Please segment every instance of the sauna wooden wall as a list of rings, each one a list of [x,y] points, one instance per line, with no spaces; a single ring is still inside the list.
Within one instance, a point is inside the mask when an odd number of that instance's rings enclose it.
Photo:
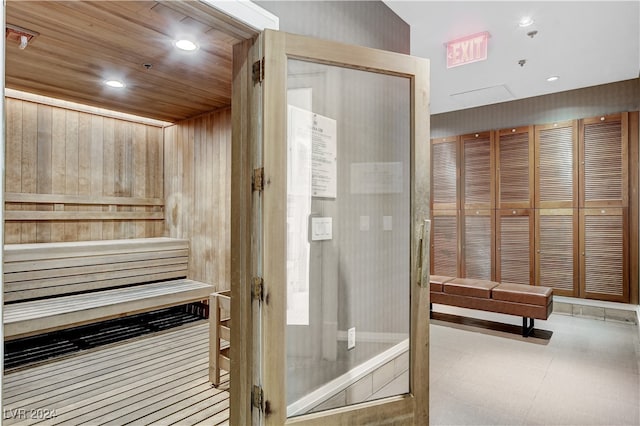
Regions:
[[[577,297],[637,303],[638,201],[638,112],[606,115],[539,125],[523,126],[432,140],[432,198],[433,202],[432,273],[553,287],[556,294]]]
[[[166,222],[168,236],[190,239],[190,255],[189,278],[213,284],[219,290],[230,290],[230,230],[231,108],[212,112],[198,117],[181,122],[165,129],[165,159],[164,163],[165,179]]]
[[[6,97],[6,136],[5,243],[18,243],[73,241],[162,236],[164,229],[163,198],[163,136],[161,128],[74,110]]]

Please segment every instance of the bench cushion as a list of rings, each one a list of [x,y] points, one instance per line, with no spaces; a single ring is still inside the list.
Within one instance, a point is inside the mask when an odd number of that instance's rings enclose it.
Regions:
[[[435,275],[431,275],[430,278],[430,291],[433,292],[443,292],[443,284],[454,279],[454,277],[443,276]]]
[[[212,285],[187,279],[179,279],[155,283],[74,295],[8,304],[4,306],[4,329],[6,337],[14,338],[112,318],[130,314],[208,299],[210,294],[215,290]]]
[[[544,287],[540,287],[522,284],[510,283],[502,283],[492,289],[492,298],[496,300],[500,300],[534,305],[545,306],[549,303],[552,293],[552,288]]]
[[[456,278],[443,284],[444,288],[444,293],[470,297],[484,298],[489,299],[491,296],[492,289],[499,285],[499,283],[491,281],[485,280],[462,278]]]

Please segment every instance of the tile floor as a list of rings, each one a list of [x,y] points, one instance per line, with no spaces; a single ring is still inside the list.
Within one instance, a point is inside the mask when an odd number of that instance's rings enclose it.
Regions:
[[[640,345],[637,325],[622,322],[608,321],[558,314],[554,314],[546,321],[536,321],[536,328],[554,332],[550,340],[529,339],[433,320],[430,331],[430,424],[435,425],[640,425]],[[436,305],[436,311],[521,325],[519,318]]]

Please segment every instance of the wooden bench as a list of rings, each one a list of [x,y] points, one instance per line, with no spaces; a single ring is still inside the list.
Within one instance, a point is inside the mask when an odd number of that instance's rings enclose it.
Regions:
[[[212,285],[187,279],[189,249],[187,240],[166,238],[134,239],[53,243],[4,245],[4,334],[7,339],[13,339],[123,316],[204,300],[215,290]]]
[[[231,338],[230,332],[231,322],[230,317],[231,303],[230,290],[213,293],[210,297],[209,338],[210,349],[209,352],[209,378],[212,384],[216,387],[220,385],[220,369],[230,372],[230,364],[229,353]]]
[[[441,304],[519,316],[523,317],[522,330],[522,335],[526,337],[530,336],[534,327],[534,319],[547,320],[553,309],[553,293],[552,288],[509,283],[500,283],[492,281],[441,276],[430,276],[430,289],[431,303]]]

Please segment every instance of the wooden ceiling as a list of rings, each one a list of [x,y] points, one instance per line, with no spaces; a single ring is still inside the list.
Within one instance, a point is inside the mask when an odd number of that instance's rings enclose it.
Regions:
[[[240,28],[227,17],[198,1],[32,1],[10,0],[6,2],[6,23],[39,33],[24,50],[19,49],[18,43],[6,39],[6,87],[36,94],[165,121],[174,122],[231,105],[232,45],[253,35],[249,28]],[[190,34],[197,38],[200,48],[194,52],[181,52],[173,46],[174,38],[181,34]],[[104,80],[114,78],[126,82],[126,88],[117,89],[104,86]]]

